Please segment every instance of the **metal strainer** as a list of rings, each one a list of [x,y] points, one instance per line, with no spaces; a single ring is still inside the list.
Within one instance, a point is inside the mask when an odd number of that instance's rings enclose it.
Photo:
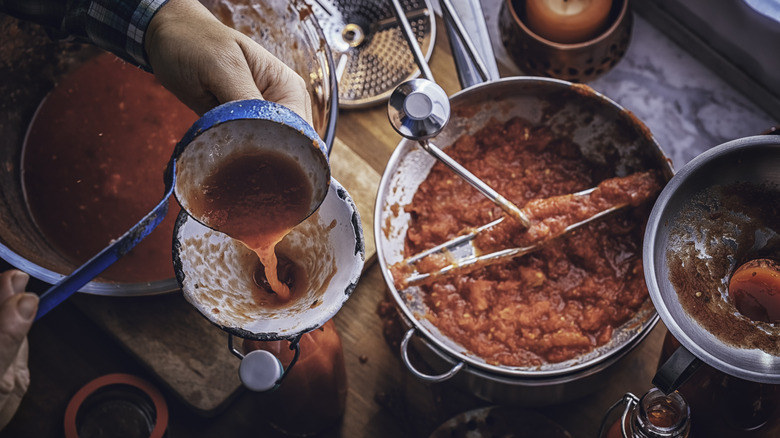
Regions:
[[[339,92],[339,106],[345,108],[355,108],[367,106],[385,101],[398,85],[418,75],[419,71],[405,41],[389,1],[333,0],[307,0],[311,7],[322,29],[333,56]],[[426,58],[430,57],[435,42],[435,20],[431,20],[432,10],[427,0],[401,0],[403,8]]]

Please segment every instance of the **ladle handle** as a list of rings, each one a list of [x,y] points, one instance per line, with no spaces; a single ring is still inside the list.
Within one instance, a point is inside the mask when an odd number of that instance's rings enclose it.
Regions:
[[[483,82],[493,78],[479,54],[459,16],[455,10],[450,0],[440,0],[440,4],[451,41],[461,83],[466,86],[481,82],[472,78],[474,69]],[[393,9],[397,20],[401,27],[402,33],[408,45],[421,72],[422,77],[431,81],[436,82],[418,43],[405,12],[399,0],[392,0]]]
[[[652,381],[655,386],[667,395],[673,392],[687,380],[703,363],[703,362],[684,347],[680,346],[658,369]]]
[[[392,3],[397,20],[401,27],[402,33],[407,42],[407,43],[420,70],[422,77],[431,81],[435,82],[433,75],[422,51],[416,39],[408,18],[399,0],[392,0]]]
[[[422,147],[429,153],[448,167],[494,203],[498,206],[511,217],[519,222],[526,228],[530,227],[530,219],[520,208],[500,194],[486,183],[477,177],[459,163],[433,144],[424,140],[419,142]]]
[[[37,313],[35,317],[36,321],[60,304],[97,276],[120,258],[124,256],[144,238],[155,229],[167,214],[169,201],[172,191],[174,174],[166,174],[166,179],[170,179],[166,185],[166,193],[160,203],[140,221],[124,234],[70,274],[62,279],[43,293],[40,297]]]

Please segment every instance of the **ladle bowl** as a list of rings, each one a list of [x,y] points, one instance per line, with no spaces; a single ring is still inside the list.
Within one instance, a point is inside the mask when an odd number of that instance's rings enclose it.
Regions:
[[[659,315],[673,336],[694,356],[723,373],[750,381],[775,384],[780,383],[780,356],[752,347],[725,342],[694,319],[683,306],[677,289],[671,278],[674,259],[687,248],[695,247],[698,252],[684,271],[686,276],[717,285],[717,291],[707,290],[698,292],[722,303],[735,323],[746,324],[746,317],[738,314],[736,308],[730,308],[726,298],[729,275],[743,262],[758,255],[780,257],[780,220],[776,219],[766,227],[757,226],[755,218],[738,213],[739,220],[734,221],[728,216],[718,216],[722,199],[713,188],[744,183],[780,190],[780,137],[767,135],[737,139],[715,147],[701,154],[685,165],[669,182],[660,195],[649,217],[644,240],[644,263],[645,277],[650,295]],[[742,200],[746,211],[766,208],[766,199],[747,197]],[[780,324],[756,324],[754,328],[780,340]],[[731,330],[736,328],[725,320],[721,325]],[[729,263],[725,268],[715,268],[717,263]],[[708,198],[700,197],[706,191]]]
[[[192,207],[193,197],[199,195],[206,180],[220,168],[238,157],[260,152],[270,152],[285,156],[296,162],[303,170],[312,187],[312,198],[307,211],[303,219],[311,215],[325,198],[330,180],[330,171],[327,147],[314,130],[305,120],[284,106],[266,100],[247,100],[226,103],[209,111],[194,124],[178,144],[174,156],[177,161],[174,194],[181,207],[204,225],[208,225],[206,218],[195,215]]]

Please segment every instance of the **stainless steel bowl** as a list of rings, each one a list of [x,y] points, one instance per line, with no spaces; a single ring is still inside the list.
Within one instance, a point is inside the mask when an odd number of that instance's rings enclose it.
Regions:
[[[5,171],[0,176],[0,257],[12,265],[47,283],[55,283],[75,268],[50,245],[34,224],[23,197],[21,175],[21,151],[26,130],[38,106],[59,79],[100,51],[92,47],[53,42],[42,28],[0,14],[0,34],[3,42],[5,62],[0,68],[0,92],[4,97],[0,112],[0,159]],[[224,22],[249,35],[301,75],[307,83],[313,106],[314,128],[329,147],[335,136],[338,100],[331,54],[318,23],[309,6],[302,0],[278,0],[258,2],[247,0],[217,1],[203,2]],[[123,296],[150,295],[178,290],[176,279],[172,277],[161,281],[137,283],[119,283],[98,278],[88,283],[80,291],[94,294]]]
[[[725,228],[708,229],[708,224],[729,222],[727,217],[711,218],[712,203],[704,202],[697,196],[710,188],[738,183],[750,183],[769,186],[780,191],[780,138],[774,134],[737,139],[712,148],[687,163],[669,182],[660,195],[650,215],[644,240],[644,269],[650,295],[661,318],[673,336],[688,350],[705,363],[729,375],[751,381],[775,384],[780,383],[780,357],[755,348],[741,347],[727,343],[706,329],[687,313],[680,302],[676,288],[670,279],[669,259],[670,253],[695,243],[701,259],[727,259],[731,265],[725,269],[690,269],[690,275],[708,277],[708,283],[718,284],[721,291],[704,291],[716,295],[726,292],[729,277],[740,261],[741,255],[755,254],[780,242],[779,227],[756,230],[754,244],[740,247],[740,235],[744,232],[754,233],[751,223],[755,218],[742,217],[724,232]],[[780,329],[771,325],[756,324],[755,329],[773,333],[776,339],[780,334]],[[748,208],[760,208],[766,200],[745,198]],[[713,249],[701,242],[717,242]]]
[[[426,310],[418,289],[396,290],[388,267],[404,258],[404,242],[410,216],[401,208],[410,202],[420,184],[426,177],[435,160],[411,141],[404,140],[397,147],[384,172],[379,188],[375,214],[374,232],[382,272],[400,313],[411,329],[406,338],[419,338],[422,349],[429,357],[441,359],[455,368],[439,376],[425,376],[412,370],[419,377],[431,381],[446,380],[454,375],[473,393],[493,401],[541,405],[569,400],[595,389],[606,376],[605,371],[637,345],[658,321],[649,298],[634,318],[615,330],[613,340],[588,355],[561,363],[531,368],[494,365],[470,353],[443,335],[427,320],[419,318]],[[462,135],[476,132],[492,119],[503,121],[519,116],[535,124],[546,124],[557,136],[573,139],[581,148],[584,158],[595,163],[615,162],[616,177],[651,168],[660,169],[668,179],[672,174],[671,165],[645,126],[629,112],[607,98],[585,87],[554,79],[519,77],[509,78],[473,86],[452,96],[453,114],[448,126],[432,141],[444,150]]]

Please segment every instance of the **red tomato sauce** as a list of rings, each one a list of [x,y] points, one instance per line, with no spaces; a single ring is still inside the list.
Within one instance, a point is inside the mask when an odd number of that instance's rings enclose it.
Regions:
[[[159,84],[153,76],[108,54],[103,54],[88,61],[60,82],[40,106],[30,126],[24,147],[23,166],[23,183],[30,212],[38,227],[51,244],[76,266],[82,264],[129,229],[160,202],[164,193],[163,173],[175,145],[198,116]],[[146,282],[174,278],[171,250],[173,229],[179,205],[171,199],[170,209],[164,221],[134,249],[102,274],[102,278],[122,282]]]
[[[481,268],[469,274],[440,279],[422,288],[428,311],[425,316],[444,334],[489,363],[512,366],[533,366],[564,361],[589,352],[610,340],[614,329],[631,318],[648,297],[642,266],[642,240],[645,222],[654,198],[661,189],[660,177],[652,173],[604,184],[598,198],[590,201],[600,207],[606,202],[626,201],[632,206],[551,242],[537,252],[502,263]],[[534,225],[545,224],[541,216],[554,218],[546,223],[547,230],[525,231],[510,218],[478,239],[479,247],[491,250],[528,244],[557,228],[556,222],[575,222],[582,212],[582,203],[533,201],[577,192],[593,187],[615,174],[607,163],[602,167],[587,163],[578,146],[567,140],[555,138],[546,127],[535,126],[521,119],[514,119],[504,124],[490,123],[475,135],[461,137],[446,152],[517,206],[530,206]],[[406,210],[412,215],[405,244],[405,256],[411,256],[457,236],[462,230],[486,224],[503,214],[499,208],[440,163],[436,163]]]

